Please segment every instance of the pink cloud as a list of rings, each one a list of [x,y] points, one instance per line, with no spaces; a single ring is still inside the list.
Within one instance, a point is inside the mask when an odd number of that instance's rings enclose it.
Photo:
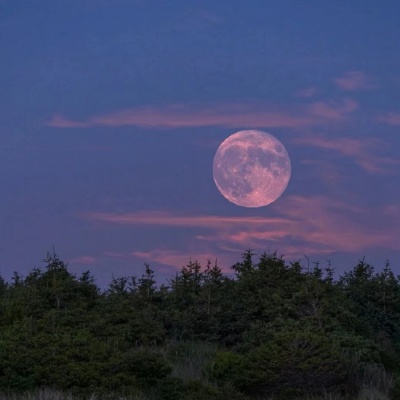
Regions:
[[[293,221],[293,231],[297,238],[303,240],[312,247],[317,248],[319,252],[335,251],[358,252],[369,248],[378,247],[394,249],[400,249],[400,245],[396,238],[400,232],[400,228],[390,219],[385,217],[385,210],[378,211],[365,207],[358,207],[348,204],[344,201],[338,201],[322,196],[307,197],[293,196],[278,204],[278,209],[281,214]],[[366,220],[368,224],[364,226]]]
[[[277,249],[287,256],[298,258],[307,250],[309,254],[327,254],[337,252],[359,253],[371,248],[381,248],[395,250],[400,250],[400,243],[397,239],[400,234],[400,227],[396,222],[400,217],[400,208],[392,206],[381,210],[352,206],[343,201],[336,201],[324,196],[303,197],[293,196],[281,200],[274,208],[278,217],[230,217],[207,215],[182,215],[164,212],[116,214],[108,213],[89,213],[84,216],[94,221],[99,221],[114,225],[126,224],[165,227],[176,229],[192,227],[206,229],[205,233],[188,238],[192,247],[196,249],[194,252],[156,249],[145,251],[134,251],[129,254],[176,267],[186,264],[190,258],[199,260],[214,259],[216,254],[225,252],[228,258],[247,248],[264,251],[269,247],[273,250]]]
[[[345,73],[340,77],[336,78],[334,81],[337,86],[343,90],[348,91],[354,91],[362,89],[371,89],[376,87],[372,82],[371,78],[370,78],[362,71],[350,71]]]
[[[375,154],[377,149],[384,147],[385,143],[375,138],[359,138],[361,139],[339,137],[331,138],[320,136],[310,136],[306,137],[293,139],[293,143],[304,144],[322,149],[333,151],[351,159],[363,169],[368,172],[375,173],[384,173],[392,171],[392,167],[398,165],[399,161],[389,157],[385,157]]]
[[[96,258],[92,256],[82,256],[69,260],[69,262],[82,265],[92,265],[96,262]]]
[[[400,125],[400,113],[391,112],[380,116],[377,118],[379,122],[382,122],[387,124],[396,126]]]
[[[389,205],[384,208],[383,213],[388,216],[397,218],[400,214],[400,206],[397,204],[395,205],[391,204],[393,205]]]
[[[339,251],[352,253],[365,251],[370,248],[385,248],[399,250],[400,245],[396,239],[400,233],[400,228],[383,213],[375,221],[381,221],[382,217],[386,222],[375,222],[375,226],[364,226],[363,221],[371,222],[373,211],[367,208],[352,207],[344,202],[333,201],[324,196],[308,197],[293,196],[279,203],[278,212],[286,218],[286,224],[276,229],[256,226],[244,227],[228,234],[225,240],[247,248],[258,248],[262,245],[275,243],[284,254],[293,257],[300,257],[307,248],[310,254],[327,254]],[[218,240],[218,232],[213,239]],[[397,209],[397,218],[400,217],[400,213]]]
[[[221,126],[235,128],[246,126],[255,128],[260,127],[282,127],[293,128],[324,123],[328,119],[342,120],[350,113],[356,110],[358,105],[354,100],[342,99],[335,102],[319,102],[289,110],[284,110],[276,107],[260,104],[223,104],[211,106],[191,106],[179,104],[160,107],[154,107],[150,106],[134,108],[93,117],[82,121],[70,120],[58,114],[53,117],[46,125],[61,128],[81,128],[101,126],[111,127],[126,126],[133,126],[171,128],[198,127],[207,126]]]
[[[123,259],[126,258],[126,254],[122,252],[104,251],[103,254],[104,255],[108,257],[115,258]]]
[[[229,272],[232,264],[237,261],[237,257],[235,255],[223,254],[216,257],[216,254],[210,251],[182,251],[167,249],[152,249],[147,251],[106,252],[102,253],[108,257],[127,260],[134,260],[135,258],[139,258],[146,262],[159,263],[171,267],[174,269],[179,269],[183,266],[187,265],[189,261],[198,261],[205,268],[209,259],[214,266],[215,262],[224,271]],[[170,273],[171,269],[164,269],[164,272]],[[159,266],[156,270],[160,270]]]
[[[82,121],[77,121],[69,120],[59,115],[55,115],[46,125],[63,128],[79,127],[106,126],[111,127],[133,125],[147,127],[179,128],[188,127],[217,126],[238,127],[243,126],[262,127],[293,127],[307,125],[312,123],[307,117],[270,109],[259,105],[244,105],[237,104],[223,105],[207,108],[201,107],[195,108],[177,104],[164,107],[142,107],[120,111],[95,117]]]
[[[54,115],[50,121],[45,124],[51,126],[55,127],[70,128],[83,127],[87,127],[87,124],[83,122],[73,121],[74,120],[69,120],[61,115],[61,114],[58,113]]]
[[[359,105],[356,101],[349,99],[341,99],[343,100],[331,102],[321,101],[313,103],[309,107],[309,112],[314,115],[328,119],[339,120],[345,118],[348,114],[353,112],[358,109]]]
[[[90,219],[110,223],[120,224],[143,225],[173,226],[178,227],[194,227],[217,228],[223,226],[231,226],[247,224],[254,225],[261,225],[278,223],[283,224],[285,220],[277,218],[255,217],[240,217],[218,216],[209,215],[203,216],[191,216],[175,214],[159,211],[153,211],[151,212],[142,212],[118,214],[112,213],[86,213],[83,217]]]
[[[136,251],[132,252],[132,256],[138,257],[146,261],[151,261],[163,264],[177,268],[187,265],[189,261],[197,261],[204,267],[210,259],[213,266],[216,262],[224,271],[229,271],[231,266],[236,261],[235,256],[225,254],[216,258],[216,255],[210,252],[195,252],[187,251],[185,252],[173,250],[156,249],[145,252],[141,251]]]

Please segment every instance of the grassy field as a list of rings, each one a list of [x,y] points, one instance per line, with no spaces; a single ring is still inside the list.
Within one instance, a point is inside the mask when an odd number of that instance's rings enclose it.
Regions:
[[[206,385],[214,385],[208,374],[208,366],[218,350],[218,346],[213,344],[207,343],[187,341],[188,342],[170,342],[165,345],[162,350],[163,355],[172,367],[172,376],[180,379],[185,382],[198,381]],[[363,383],[357,397],[345,397],[329,393],[322,396],[311,396],[307,398],[303,398],[300,400],[393,400],[388,396],[393,386],[393,378],[382,369],[373,367],[366,370],[362,380]],[[159,400],[159,398],[148,394],[140,393],[125,395],[118,394],[100,395],[93,394],[84,398],[49,388],[43,388],[34,392],[18,393],[0,393],[0,400]],[[267,398],[263,397],[257,400],[275,400],[271,397]],[[195,400],[200,400],[196,395]]]
[[[0,399],[3,400],[82,400],[82,398],[78,397],[51,389],[41,389],[34,393],[10,394],[0,393]],[[356,398],[346,398],[330,394],[320,397],[311,397],[301,400],[390,400],[387,396],[373,388],[363,388]],[[143,394],[135,394],[137,395],[119,396],[114,395],[102,396],[92,395],[84,400],[155,400],[150,396],[146,396]],[[262,400],[275,400],[272,398],[259,399]]]

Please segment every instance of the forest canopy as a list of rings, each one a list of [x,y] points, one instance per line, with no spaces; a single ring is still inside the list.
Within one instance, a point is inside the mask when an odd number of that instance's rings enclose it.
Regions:
[[[142,275],[113,278],[106,289],[100,289],[89,271],[78,276],[69,272],[67,265],[56,254],[47,254],[44,269],[35,268],[25,277],[15,273],[10,283],[0,277],[0,391],[19,392],[49,387],[85,396],[95,393],[142,393],[151,395],[153,399],[257,399],[272,396],[276,399],[299,399],[305,396],[333,393],[351,397],[369,386],[386,396],[400,397],[400,278],[394,274],[388,262],[378,273],[364,260],[336,279],[332,267],[321,268],[318,264],[305,269],[297,262],[287,263],[275,253],[264,253],[257,259],[249,249],[232,268],[235,276],[226,276],[218,266],[209,262],[206,266],[192,260],[165,284],[157,285],[153,270],[146,264]]]

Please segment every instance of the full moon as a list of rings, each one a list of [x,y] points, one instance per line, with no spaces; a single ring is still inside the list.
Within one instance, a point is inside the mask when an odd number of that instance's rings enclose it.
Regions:
[[[244,130],[233,134],[224,140],[220,145],[214,157],[213,166],[213,175],[216,186],[224,197],[229,201],[239,206],[254,208],[268,205],[278,199],[287,187],[291,174],[291,165],[288,153],[282,143],[270,134],[257,130]]]

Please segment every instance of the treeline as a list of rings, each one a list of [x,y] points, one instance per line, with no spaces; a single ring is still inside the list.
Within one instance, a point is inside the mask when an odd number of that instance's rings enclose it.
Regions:
[[[90,271],[77,276],[69,272],[66,264],[54,254],[47,254],[45,269],[33,269],[25,278],[15,273],[11,283],[0,278],[0,392],[10,391],[17,392],[47,387],[87,396],[92,393],[144,393],[155,399],[199,399],[218,400],[268,398],[299,399],[305,396],[335,393],[351,398],[367,388],[393,398],[400,398],[400,281],[388,263],[380,273],[363,260],[337,280],[330,265],[323,269],[317,264],[305,270],[299,262],[287,263],[275,253],[261,255],[256,262],[252,251],[246,251],[241,261],[233,265],[234,277],[225,276],[219,267],[210,263],[202,268],[198,262],[189,262],[165,285],[157,286],[153,271],[146,264],[143,276],[114,278],[106,290],[99,290]]]

